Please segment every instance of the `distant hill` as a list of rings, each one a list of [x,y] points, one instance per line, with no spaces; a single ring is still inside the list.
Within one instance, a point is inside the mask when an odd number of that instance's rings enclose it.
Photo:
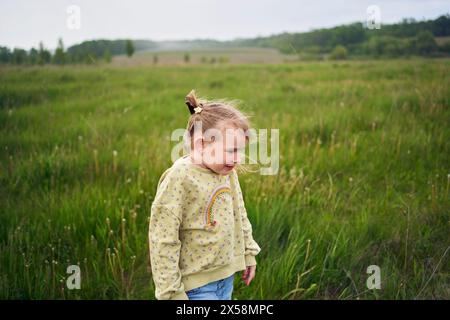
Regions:
[[[381,29],[367,29],[363,23],[354,23],[325,29],[319,29],[308,32],[300,33],[284,33],[272,36],[244,39],[234,41],[234,45],[276,48],[285,53],[329,53],[337,46],[343,46],[351,54],[403,54],[411,53],[422,54],[427,52],[418,41],[432,42],[424,44],[430,46],[430,51],[433,51],[433,41],[430,41],[429,36],[436,37],[443,37],[450,36],[450,15],[439,16],[436,20],[418,21],[411,19],[404,19],[401,23],[386,25],[381,25]],[[450,54],[448,45],[441,50]],[[434,49],[439,52],[437,45]]]

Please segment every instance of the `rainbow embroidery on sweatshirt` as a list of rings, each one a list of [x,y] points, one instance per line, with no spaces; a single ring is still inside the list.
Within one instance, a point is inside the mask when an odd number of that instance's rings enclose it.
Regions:
[[[216,187],[213,192],[207,204],[205,211],[205,225],[211,227],[216,225],[217,221],[214,220],[212,209],[217,198],[222,194],[226,193],[230,193],[231,195],[231,190],[229,186],[227,185],[221,185],[217,187]]]

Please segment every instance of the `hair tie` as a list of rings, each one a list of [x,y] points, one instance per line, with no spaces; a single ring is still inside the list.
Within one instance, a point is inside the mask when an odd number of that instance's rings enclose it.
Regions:
[[[199,114],[200,113],[202,112],[203,108],[199,106],[200,107],[195,107],[194,110],[194,112]]]

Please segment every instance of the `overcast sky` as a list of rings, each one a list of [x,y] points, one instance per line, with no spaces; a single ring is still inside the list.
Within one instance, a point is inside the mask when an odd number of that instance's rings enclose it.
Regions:
[[[289,0],[107,0],[0,0],[0,46],[17,47],[28,49],[33,46],[37,47],[41,40],[49,48],[56,47],[58,38],[62,37],[66,46],[87,40],[103,38],[110,39],[125,38],[159,40],[191,39],[208,38],[222,40],[227,40],[239,37],[251,37],[274,34],[282,32],[300,32],[322,27],[327,27],[359,21],[365,21],[368,15],[366,10],[369,5],[377,5],[380,9],[382,23],[391,23],[400,21],[403,17],[413,17],[417,19],[434,19],[440,15],[450,13],[450,0],[342,0],[330,1],[317,0],[311,1]],[[68,8],[73,5],[80,9],[79,20],[76,13],[67,13]]]

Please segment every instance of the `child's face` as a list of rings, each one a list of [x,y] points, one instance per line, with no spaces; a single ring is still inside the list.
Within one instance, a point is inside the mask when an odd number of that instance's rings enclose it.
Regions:
[[[207,167],[211,170],[219,174],[224,175],[231,173],[236,164],[240,163],[245,152],[246,140],[245,132],[241,129],[237,129],[231,126],[222,125],[212,133],[214,137],[211,139],[206,136],[206,141],[213,140],[212,142],[204,142],[202,153],[203,165]]]

